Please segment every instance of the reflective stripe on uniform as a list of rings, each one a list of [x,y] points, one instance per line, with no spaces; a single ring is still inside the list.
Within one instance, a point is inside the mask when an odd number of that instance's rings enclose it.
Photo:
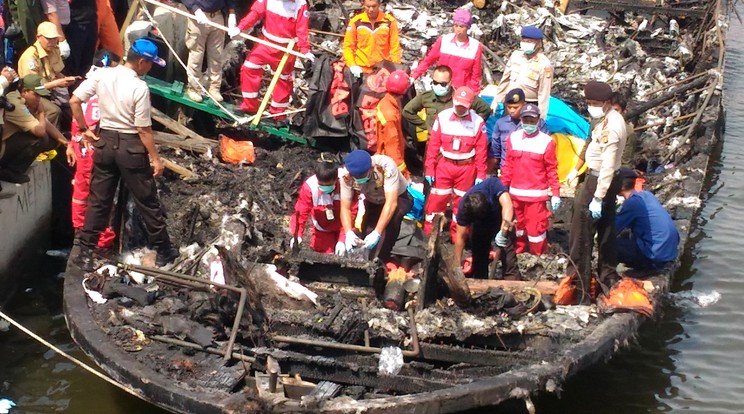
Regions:
[[[258,92],[242,92],[242,97],[245,98],[256,98],[259,96]]]
[[[446,189],[440,188],[436,188],[432,187],[430,191],[431,194],[440,195],[447,195],[452,194],[452,189],[450,188]]]
[[[528,234],[528,241],[531,243],[539,243],[546,240],[547,236],[547,232],[545,232],[538,236],[529,236]]]
[[[249,69],[261,69],[263,65],[259,65],[249,61],[250,60],[245,60],[243,66]]]
[[[444,157],[448,159],[461,161],[462,160],[466,160],[471,158],[475,156],[475,149],[472,149],[470,152],[466,153],[455,153],[447,151],[443,150],[445,149],[440,148],[440,152]]]
[[[282,44],[288,44],[292,39],[285,38],[274,35],[270,33],[264,28],[263,30],[262,28],[262,34],[268,39],[274,42]],[[279,3],[277,2],[269,2],[269,4],[274,3]]]
[[[460,197],[463,197],[466,193],[466,191],[461,190],[454,188],[453,190],[454,194]]]
[[[273,107],[280,108],[288,108],[290,104],[288,103],[290,102],[280,103],[272,100],[271,102],[271,106]]]
[[[510,187],[509,189],[509,193],[516,196],[527,197],[539,197],[548,196],[549,192],[547,188],[542,190],[530,189],[522,189]]]

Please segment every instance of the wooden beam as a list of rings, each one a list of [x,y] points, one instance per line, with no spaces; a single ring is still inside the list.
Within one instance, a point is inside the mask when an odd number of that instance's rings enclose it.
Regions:
[[[209,140],[208,139],[202,140],[189,139],[187,140],[177,135],[158,131],[153,132],[156,144],[168,146],[202,154],[206,153],[210,150],[215,151],[218,145],[217,141]]]
[[[208,139],[200,135],[174,120],[159,110],[155,108],[151,108],[151,115],[152,119],[156,121],[170,130],[175,133],[191,139],[204,140]]]
[[[459,307],[469,306],[472,301],[472,297],[460,264],[455,261],[454,250],[452,246],[444,242],[440,236],[438,243],[438,249],[442,262],[442,266],[440,266],[440,276],[449,289],[451,297]],[[443,232],[445,235],[449,232]]]
[[[517,291],[526,288],[533,288],[538,290],[543,295],[554,295],[559,285],[559,282],[547,281],[523,281],[501,280],[471,279],[467,279],[466,282],[471,294],[478,294],[486,292],[489,288],[501,288],[506,291]]]
[[[640,13],[645,13],[651,15],[660,15],[672,17],[689,17],[700,18],[704,17],[707,12],[705,8],[696,9],[690,8],[685,8],[665,7],[657,6],[653,3],[635,2],[615,1],[593,0],[584,0],[571,5],[575,8],[589,8],[613,11],[632,11]]]
[[[192,178],[197,175],[195,172],[172,161],[166,158],[161,157],[165,167],[166,168],[180,175],[184,179],[188,179]]]

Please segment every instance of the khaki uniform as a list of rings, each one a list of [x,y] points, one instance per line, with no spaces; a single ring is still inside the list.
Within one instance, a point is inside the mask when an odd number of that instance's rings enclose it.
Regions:
[[[546,118],[548,111],[550,95],[553,81],[553,67],[549,60],[543,53],[539,52],[528,58],[522,50],[518,50],[513,52],[507,63],[495,97],[496,102],[503,102],[505,96],[507,92],[515,88],[520,88],[524,91],[526,100],[530,102],[537,102],[540,111],[540,115],[542,119]]]
[[[197,81],[201,80],[203,73],[202,68],[205,52],[207,56],[207,74],[209,81],[208,88],[210,93],[219,93],[222,79],[222,55],[224,47],[225,32],[212,26],[199,24],[194,19],[189,19],[188,22],[185,42],[189,52],[187,65],[188,69],[195,77]],[[221,10],[209,13],[205,12],[210,21],[216,24],[225,26],[225,19]],[[189,84],[190,88],[198,92],[202,91],[193,78],[189,78]]]
[[[407,191],[408,181],[400,172],[394,160],[388,156],[376,154],[372,156],[372,164],[373,172],[369,181],[361,186],[355,184],[351,175],[346,172],[340,182],[340,193],[342,199],[353,200],[354,190],[364,194],[366,202],[376,204],[384,204],[386,192],[396,191],[399,195],[403,194]]]
[[[15,111],[4,111],[4,124],[2,130],[2,140],[4,141],[11,137],[14,134],[20,131],[26,132],[31,130],[36,127],[39,123],[38,119],[32,115],[28,108],[25,105],[25,101],[17,90],[7,94],[7,100],[15,106]]]
[[[21,56],[18,62],[18,74],[21,79],[29,74],[36,74],[40,76],[44,82],[49,82],[57,78],[64,68],[64,64],[58,48],[54,48],[48,53],[37,40],[35,43],[27,48]]]
[[[621,159],[626,143],[626,124],[623,117],[615,110],[611,109],[599,123],[593,128],[585,157],[585,162],[588,168],[593,171],[599,173],[597,188],[594,193],[594,197],[601,199],[605,196],[616,171],[621,167]]]

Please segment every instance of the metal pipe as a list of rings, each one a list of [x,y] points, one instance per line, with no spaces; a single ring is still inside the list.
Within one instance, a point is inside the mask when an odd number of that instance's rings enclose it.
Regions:
[[[148,336],[151,339],[161,342],[175,345],[200,350],[212,354],[223,356],[225,356],[227,352],[211,347],[203,347],[198,344],[190,342],[171,338],[159,335]],[[233,352],[231,357],[245,362],[254,363],[256,358],[247,356]]]
[[[346,350],[348,351],[377,354],[381,353],[382,349],[377,347],[364,346],[338,343],[334,342],[296,338],[287,336],[277,335],[273,335],[272,340],[278,342],[334,349]],[[417,357],[420,353],[420,347],[418,339],[413,307],[409,307],[408,311],[410,322],[412,349],[402,351],[404,357]]]

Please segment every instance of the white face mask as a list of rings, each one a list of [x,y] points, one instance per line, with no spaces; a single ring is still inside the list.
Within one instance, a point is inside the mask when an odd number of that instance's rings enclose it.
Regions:
[[[591,117],[595,119],[602,118],[605,114],[603,107],[599,106],[588,106],[588,108],[587,109]]]
[[[533,53],[535,50],[536,46],[534,43],[530,42],[526,42],[522,41],[524,42],[520,42],[520,48],[524,53],[529,54]]]

